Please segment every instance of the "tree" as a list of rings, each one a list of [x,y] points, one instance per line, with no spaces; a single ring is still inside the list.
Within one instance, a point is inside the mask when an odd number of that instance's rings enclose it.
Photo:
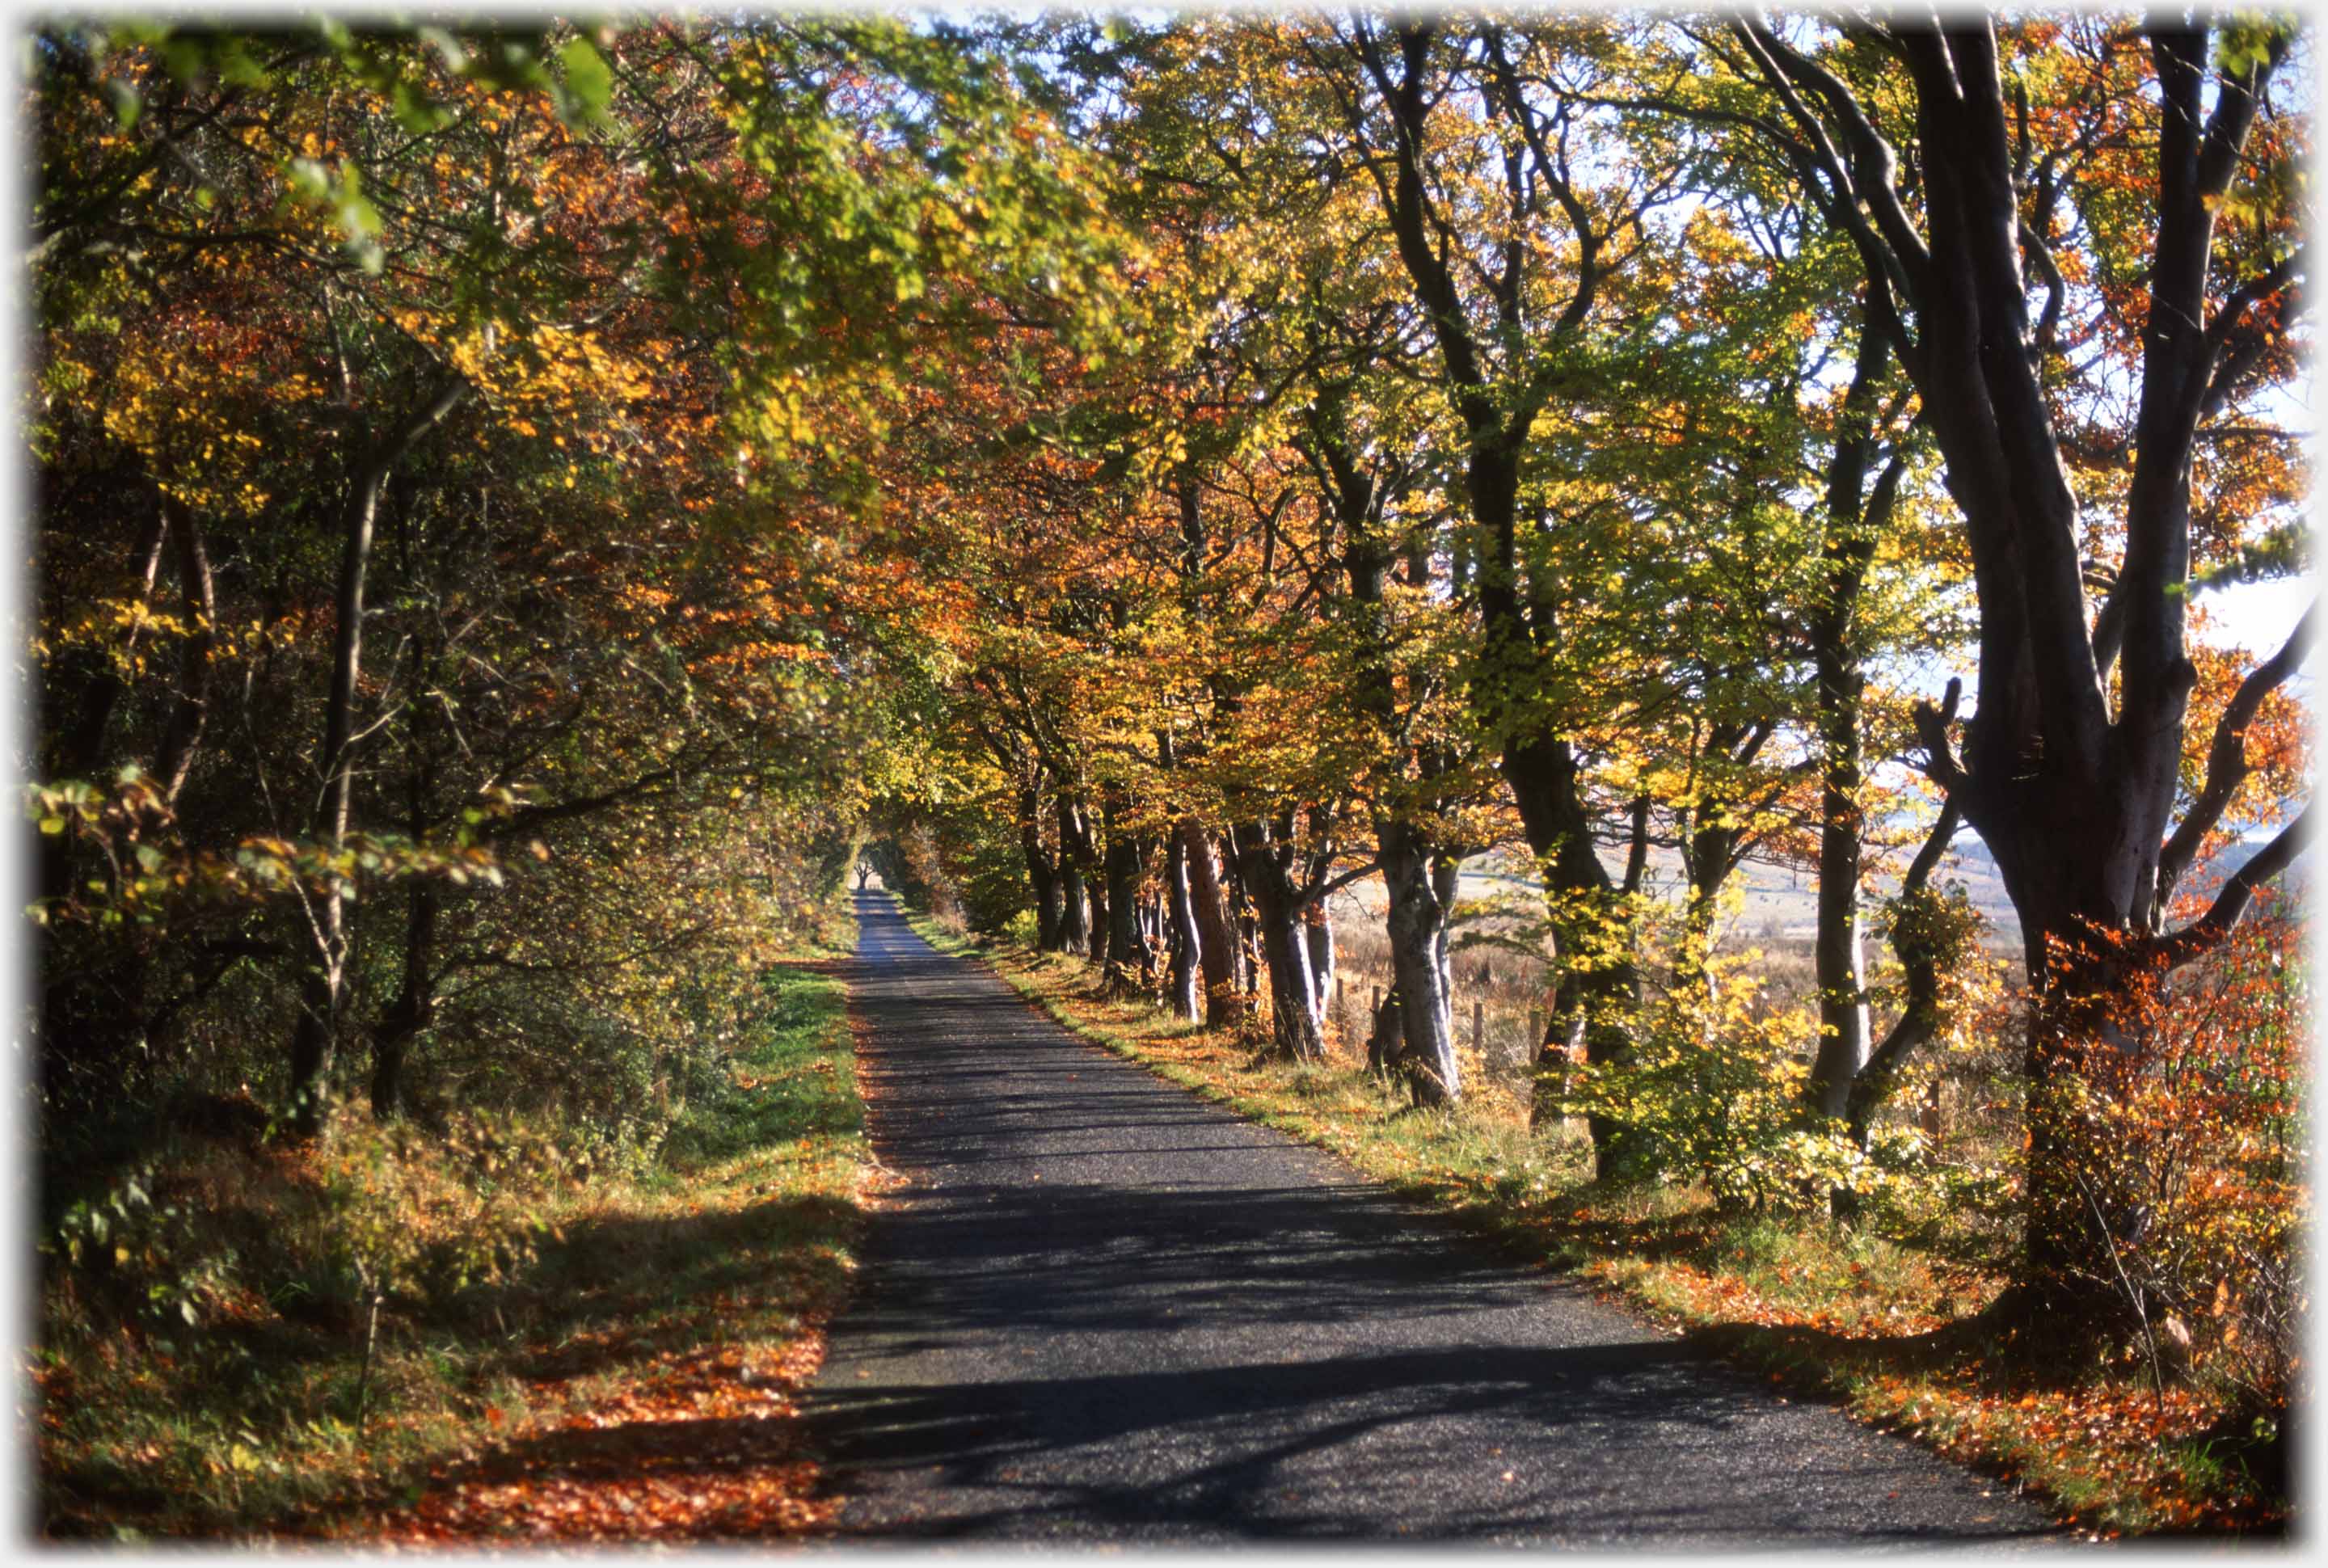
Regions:
[[[2303,132],[2271,96],[2295,35],[2276,26],[2151,22],[2137,42],[2117,23],[2099,23],[2082,56],[2052,23],[1856,24],[1808,40],[1749,16],[1699,43],[1760,90],[1751,110],[1688,105],[1685,113],[1744,115],[1794,167],[1800,192],[1857,251],[1870,311],[1916,388],[1970,547],[1980,611],[1978,704],[1956,740],[1958,687],[1920,719],[1929,773],[1991,849],[2022,920],[2038,1007],[2028,1051],[2032,1123],[2027,1266],[2037,1300],[2091,1304],[2081,1277],[2098,1238],[2068,1185],[2053,1088],[2079,1075],[2084,1053],[2114,1046],[2113,1013],[2142,974],[2187,962],[2216,945],[2303,840],[2300,811],[2194,920],[2170,928],[2166,894],[2221,808],[2203,787],[2173,828],[2195,672],[2188,646],[2188,600],[2203,538],[2194,533],[2192,498],[2201,429],[2287,374],[2305,258],[2285,171]],[[2105,406],[2062,361],[2062,325],[2083,305],[2138,383],[2138,397],[2115,439],[2130,464],[2112,534],[2123,546],[2098,610],[2086,598],[2095,539],[2065,455],[2094,438]],[[2251,676],[2258,699],[2294,671],[2309,624]],[[2216,723],[2232,771],[2240,704],[2234,699]]]

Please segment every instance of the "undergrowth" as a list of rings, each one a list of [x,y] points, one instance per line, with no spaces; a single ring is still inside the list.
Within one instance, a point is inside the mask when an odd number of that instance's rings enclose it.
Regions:
[[[458,1119],[435,1128],[382,1127],[347,1109],[313,1142],[291,1141],[249,1101],[211,1103],[171,1127],[133,1168],[79,1197],[43,1238],[41,1330],[28,1358],[37,1392],[38,1526],[50,1537],[316,1535],[447,1539],[508,1532],[587,1536],[653,1533],[655,1521],[621,1495],[603,1519],[573,1488],[558,1493],[561,1442],[680,1414],[780,1415],[821,1352],[817,1327],[843,1286],[870,1167],[853,1079],[842,982],[828,962],[781,963],[765,972],[716,1083],[697,1088],[652,1146],[536,1116]],[[805,1476],[770,1455],[755,1494],[725,1498],[717,1534],[787,1533],[815,1522]],[[523,1486],[487,1485],[516,1456]]]

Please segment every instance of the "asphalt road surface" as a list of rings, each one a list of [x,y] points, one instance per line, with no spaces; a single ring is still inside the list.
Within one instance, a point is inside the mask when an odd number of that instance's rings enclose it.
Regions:
[[[826,1453],[845,1535],[1157,1545],[1310,1540],[1467,1541],[1617,1547],[2026,1541],[2047,1531],[2045,1516],[2000,1486],[1817,1404],[1786,1403],[1745,1375],[1695,1354],[1572,1282],[1516,1266],[1328,1156],[1215,1107],[1058,1029],[975,964],[938,955],[908,929],[886,894],[859,894],[858,1004],[871,1030],[859,1043],[876,1148],[913,1182],[873,1224],[856,1300],[831,1327],[830,1357],[809,1401],[810,1436]]]

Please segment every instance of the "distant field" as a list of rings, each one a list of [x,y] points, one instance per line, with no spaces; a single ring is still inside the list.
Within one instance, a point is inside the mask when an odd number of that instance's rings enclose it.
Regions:
[[[1816,935],[1816,885],[1813,873],[1751,859],[1733,876],[1742,900],[1724,932],[1731,942],[1748,944],[1807,943]],[[2017,952],[2021,938],[2019,923],[1992,860],[1967,839],[1945,858],[1936,880],[1941,885],[1962,884],[1975,906],[1990,923],[1989,945]],[[1461,878],[1460,897],[1465,901],[1532,897],[1535,884],[1523,857],[1498,850],[1469,863]],[[1370,878],[1336,896],[1337,920],[1361,920],[1378,927],[1383,918],[1385,894],[1379,879]],[[1666,850],[1651,853],[1649,883],[1654,891],[1677,898],[1683,878],[1677,856]]]
[[[1807,944],[1816,936],[1816,881],[1811,871],[1751,859],[1733,876],[1742,900],[1723,933],[1731,944],[1790,948]],[[1938,886],[1961,885],[1988,925],[1987,945],[1994,952],[2018,955],[2022,929],[1994,861],[1970,833],[1961,836],[1942,862],[1934,882]],[[1466,902],[1532,897],[1535,884],[1524,855],[1499,850],[1477,859],[1465,867],[1459,895]],[[1379,931],[1385,898],[1380,880],[1371,878],[1337,895],[1333,901],[1337,921],[1360,921]],[[2261,841],[2239,841],[2189,875],[2192,890],[2205,893],[2261,848]],[[1651,854],[1649,883],[1656,892],[1677,899],[1683,879],[1678,857],[1667,850]],[[2309,882],[2316,870],[2316,851],[2308,851],[2285,875],[2281,882],[2290,897],[2309,898]],[[1880,884],[1874,893],[1879,898],[1892,889]]]

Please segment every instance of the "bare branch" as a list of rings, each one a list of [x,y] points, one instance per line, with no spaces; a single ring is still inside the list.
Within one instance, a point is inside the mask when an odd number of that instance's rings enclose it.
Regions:
[[[2159,922],[2177,884],[2208,834],[2216,827],[2237,789],[2251,771],[2244,744],[2246,733],[2266,697],[2286,682],[2304,659],[2317,634],[2318,606],[2309,609],[2280,649],[2245,677],[2222,713],[2211,743],[2205,780],[2191,809],[2160,853],[2152,915],[2154,925]]]
[[[2310,808],[2309,804],[2267,845],[2228,878],[2213,904],[2198,921],[2161,939],[2157,950],[2168,970],[2188,963],[2222,943],[2243,916],[2257,890],[2286,869],[2308,842]]]
[[[1950,678],[1941,704],[1937,708],[1927,702],[1918,702],[1911,712],[1918,740],[1928,755],[1922,769],[1953,803],[1968,780],[1955,754],[1948,733],[1956,718],[1962,693],[1961,678]]]

